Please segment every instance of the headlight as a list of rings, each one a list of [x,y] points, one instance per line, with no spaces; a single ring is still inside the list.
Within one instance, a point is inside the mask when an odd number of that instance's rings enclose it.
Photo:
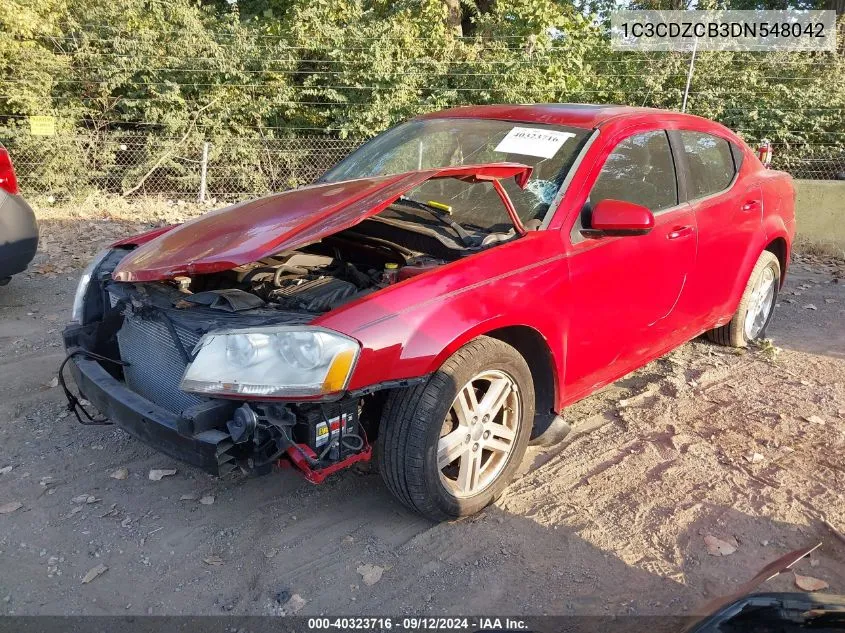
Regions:
[[[84,308],[86,294],[93,274],[96,269],[109,253],[111,249],[106,249],[96,254],[89,264],[84,269],[75,293],[72,309],[71,320],[83,324]]]
[[[278,397],[306,397],[335,393],[345,389],[360,351],[360,344],[355,340],[339,333],[317,327],[301,326],[277,326],[213,332],[204,335],[196,347],[195,358],[187,368],[180,386],[183,391],[205,394]]]

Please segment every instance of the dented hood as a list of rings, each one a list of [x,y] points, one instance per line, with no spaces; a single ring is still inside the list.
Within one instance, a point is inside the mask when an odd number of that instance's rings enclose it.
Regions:
[[[530,177],[531,167],[515,163],[492,163],[480,165],[461,166],[415,171],[401,174],[314,185],[297,189],[224,208],[178,226],[141,245],[121,261],[111,276],[118,281],[149,281],[171,278],[175,276],[214,273],[257,261],[281,251],[297,248],[348,228],[382,211],[402,195],[430,179],[452,177],[474,182],[495,180],[513,177],[522,188]]]

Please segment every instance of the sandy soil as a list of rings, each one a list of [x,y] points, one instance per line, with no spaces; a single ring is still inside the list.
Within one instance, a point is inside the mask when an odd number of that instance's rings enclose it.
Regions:
[[[514,614],[684,614],[752,577],[765,563],[792,549],[821,540],[822,548],[798,565],[798,572],[828,581],[832,593],[845,593],[845,547],[821,523],[821,516],[845,529],[845,270],[830,260],[807,259],[793,267],[770,334],[777,348],[739,353],[695,340],[572,408],[568,413],[576,432],[553,449],[531,449],[520,475],[497,504],[474,518],[435,526],[408,512],[390,497],[377,474],[348,471],[314,487],[287,471],[258,479],[235,476],[220,481],[165,457],[113,427],[82,427],[66,413],[61,391],[50,383],[63,356],[59,333],[68,312],[78,272],[74,265],[97,247],[87,236],[120,234],[141,224],[104,217],[83,225],[45,220],[46,247],[31,274],[19,276],[0,291],[0,504],[19,503],[21,507],[0,516],[0,614],[277,614],[293,610],[293,593],[305,600],[299,614],[491,613]],[[736,544],[736,552],[723,558],[709,555],[704,540],[708,534]],[[358,569],[364,564],[384,568],[381,577],[369,585]],[[762,587],[771,590],[791,590],[794,577],[785,574]],[[154,468],[176,468],[178,473],[154,483],[147,475]],[[101,564],[109,569],[87,584],[81,583],[87,572]],[[126,480],[109,477],[121,467],[129,470]],[[73,226],[78,242],[67,241],[67,226]]]

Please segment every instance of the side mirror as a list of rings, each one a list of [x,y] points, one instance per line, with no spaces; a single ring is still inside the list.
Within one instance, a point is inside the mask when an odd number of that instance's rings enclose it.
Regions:
[[[581,231],[585,237],[626,236],[644,235],[650,232],[654,226],[654,217],[651,211],[644,206],[624,201],[610,199],[606,199],[598,202],[592,209],[590,227]]]

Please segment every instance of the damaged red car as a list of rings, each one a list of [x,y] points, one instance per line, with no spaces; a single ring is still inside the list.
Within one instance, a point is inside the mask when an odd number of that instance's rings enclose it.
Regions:
[[[71,322],[64,332],[69,367],[80,393],[109,420],[170,456],[220,475],[236,468],[262,474],[279,465],[296,468],[314,483],[354,463],[374,458],[388,488],[406,506],[437,521],[477,512],[496,498],[512,478],[530,442],[559,440],[568,428],[561,414],[570,404],[704,332],[723,345],[743,346],[765,334],[786,269],[795,229],[792,184],[788,175],[765,168],[744,142],[724,126],[696,117],[651,109],[579,105],[526,105],[457,108],[412,119],[364,144],[311,185],[218,210],[197,219],[118,242],[94,258],[79,284]],[[66,389],[73,407],[85,422],[100,422]]]

